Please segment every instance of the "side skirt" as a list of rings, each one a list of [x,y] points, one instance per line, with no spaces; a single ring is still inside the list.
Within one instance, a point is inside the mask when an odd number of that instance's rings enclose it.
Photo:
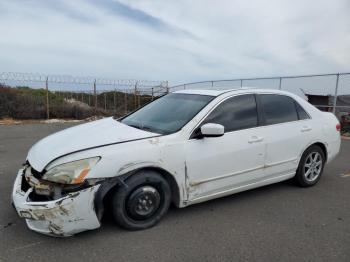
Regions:
[[[191,200],[183,202],[183,206],[187,206],[198,203],[204,202],[213,199],[233,194],[252,189],[260,187],[271,184],[277,183],[282,181],[287,180],[295,176],[295,172],[290,173],[286,174],[280,176],[267,179],[262,181],[256,182],[241,186],[233,188],[219,192],[212,194],[195,198]]]

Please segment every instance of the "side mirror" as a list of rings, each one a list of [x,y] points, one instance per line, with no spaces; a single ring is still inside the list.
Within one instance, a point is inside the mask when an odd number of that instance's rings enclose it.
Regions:
[[[219,124],[212,123],[208,123],[201,126],[200,131],[199,137],[219,137],[224,135],[224,126]]]

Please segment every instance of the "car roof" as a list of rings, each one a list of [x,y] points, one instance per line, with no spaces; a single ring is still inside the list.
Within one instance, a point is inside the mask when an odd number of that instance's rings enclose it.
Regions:
[[[243,88],[229,89],[222,90],[204,89],[189,89],[177,91],[176,91],[172,93],[189,94],[206,95],[211,96],[215,96],[215,97],[219,96],[223,94],[236,94],[247,93],[247,91],[251,92],[252,93],[267,93],[282,94],[286,94],[290,95],[291,93],[284,91],[273,89],[262,89],[258,88],[242,87]]]

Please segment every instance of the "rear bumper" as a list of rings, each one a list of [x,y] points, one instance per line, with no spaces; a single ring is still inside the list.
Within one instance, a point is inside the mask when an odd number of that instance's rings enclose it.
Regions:
[[[22,183],[23,169],[20,169],[16,178],[12,194],[12,200],[15,208],[19,216],[25,218],[27,224],[30,229],[39,233],[54,236],[70,236],[83,231],[94,229],[100,227],[100,222],[94,210],[94,201],[95,195],[100,186],[99,184],[77,192],[71,193],[64,197],[56,200],[50,201],[35,202],[30,200],[30,195],[34,188],[29,188],[25,193],[22,189]]]

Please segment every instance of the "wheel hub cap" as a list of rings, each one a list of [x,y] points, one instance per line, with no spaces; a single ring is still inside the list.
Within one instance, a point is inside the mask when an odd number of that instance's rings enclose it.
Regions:
[[[132,192],[132,193],[128,199],[126,207],[129,214],[132,218],[138,220],[142,220],[147,218],[153,215],[157,210],[160,204],[160,195],[157,189],[151,186],[144,186],[139,188]]]

